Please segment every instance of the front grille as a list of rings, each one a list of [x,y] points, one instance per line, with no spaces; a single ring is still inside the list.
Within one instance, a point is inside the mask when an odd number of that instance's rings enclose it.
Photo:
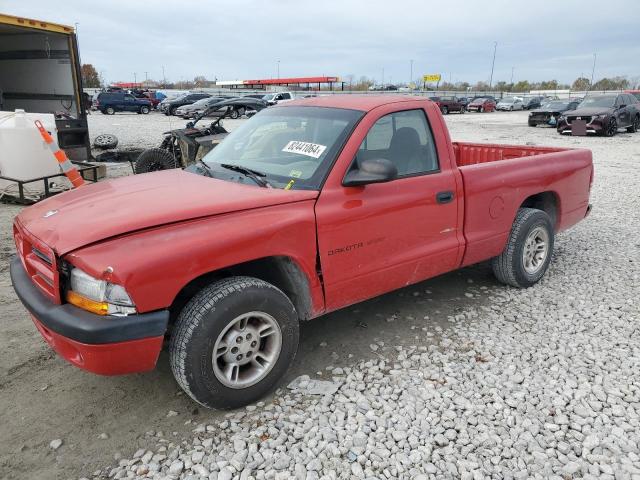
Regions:
[[[17,252],[27,273],[38,288],[53,302],[57,304],[61,303],[59,287],[59,274],[57,270],[56,259],[53,250],[34,237],[15,220],[13,228],[14,238],[16,246]]]
[[[544,113],[534,113],[531,117],[532,120],[541,121],[548,121],[550,118],[550,114]]]
[[[591,116],[568,116],[567,119],[567,123],[570,124],[575,120],[580,120],[584,121],[588,124],[591,122],[592,118]]]

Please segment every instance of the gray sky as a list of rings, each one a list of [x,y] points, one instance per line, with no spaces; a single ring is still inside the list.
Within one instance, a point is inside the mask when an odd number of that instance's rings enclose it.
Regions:
[[[161,79],[164,64],[167,80],[191,79],[197,75],[224,80],[276,77],[276,62],[280,59],[280,76],[348,75],[373,77],[380,83],[383,67],[386,83],[409,81],[411,58],[414,79],[425,73],[441,73],[445,80],[474,82],[489,79],[494,42],[498,42],[494,81],[510,81],[513,66],[515,79],[572,81],[582,73],[590,78],[594,51],[597,55],[595,77],[623,75],[633,78],[640,77],[640,0],[618,0],[606,9],[602,1],[584,0],[489,1],[455,0],[440,1],[422,0],[385,1],[373,0],[294,0],[156,1],[111,0],[99,3],[84,0],[0,0],[0,12],[78,26],[81,59],[85,63],[92,63],[107,81],[133,81],[135,72],[139,81],[145,78]]]

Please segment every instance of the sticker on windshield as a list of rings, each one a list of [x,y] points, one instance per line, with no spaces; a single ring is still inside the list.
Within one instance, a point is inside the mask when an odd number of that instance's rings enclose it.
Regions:
[[[298,170],[291,170],[289,173],[289,175],[290,177],[299,178],[302,176],[302,172]]]
[[[294,153],[303,155],[315,158],[319,158],[326,149],[326,146],[307,142],[299,141],[291,141],[281,150],[284,152]]]

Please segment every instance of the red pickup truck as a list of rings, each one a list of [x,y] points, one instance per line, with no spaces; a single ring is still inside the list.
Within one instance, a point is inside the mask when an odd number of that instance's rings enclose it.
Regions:
[[[452,143],[441,112],[432,101],[408,96],[335,96],[298,100],[264,110],[241,125],[199,163],[184,170],[175,169],[106,181],[64,193],[22,210],[15,220],[14,232],[18,255],[10,264],[13,286],[46,341],[62,356],[80,368],[107,375],[153,370],[163,343],[167,340],[171,367],[179,385],[197,402],[213,408],[232,408],[255,401],[274,387],[293,361],[297,347],[300,322],[470,264],[490,260],[498,281],[516,287],[530,287],[542,278],[552,257],[555,234],[581,221],[590,211],[589,196],[594,174],[590,150]]]

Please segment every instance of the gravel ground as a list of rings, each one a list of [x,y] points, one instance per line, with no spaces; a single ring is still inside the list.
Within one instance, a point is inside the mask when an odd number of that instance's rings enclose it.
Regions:
[[[558,478],[640,479],[640,342],[638,338],[640,275],[639,134],[621,134],[611,139],[559,137],[552,129],[526,127],[526,112],[447,116],[454,140],[590,147],[596,166],[592,216],[575,228],[558,236],[553,261],[546,277],[532,289],[518,290],[497,285],[485,264],[434,279],[309,323],[303,330],[301,352],[285,386],[263,402],[232,413],[202,412],[177,392],[161,356],[159,371],[121,381],[82,375],[43,349],[7,285],[5,264],[0,270],[0,299],[8,314],[2,323],[18,341],[2,340],[0,354],[5,371],[0,389],[0,422],[7,427],[0,434],[0,465],[15,479],[36,471],[30,478],[56,476],[177,479],[396,478]],[[71,383],[77,390],[44,394],[37,386],[46,379],[55,384]],[[0,218],[5,226],[17,210],[4,208]],[[1,246],[8,252],[9,233]]]

